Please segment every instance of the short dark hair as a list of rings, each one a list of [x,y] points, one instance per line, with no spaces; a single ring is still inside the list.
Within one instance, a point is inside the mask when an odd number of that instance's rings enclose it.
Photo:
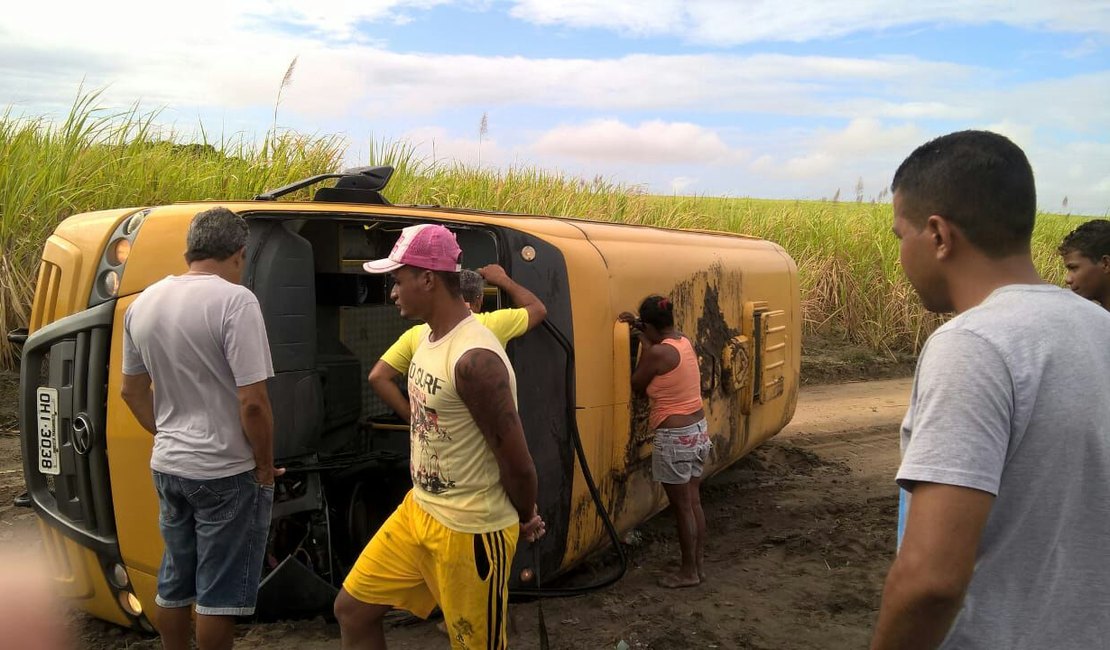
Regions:
[[[920,229],[931,215],[942,216],[958,227],[973,245],[987,255],[998,258],[1029,250],[1036,213],[1036,196],[1033,172],[1025,153],[1008,138],[991,132],[968,130],[945,135],[918,147],[899,167],[894,176],[891,189],[899,194],[904,218]]]
[[[461,282],[460,272],[442,271],[432,271],[440,280],[444,285],[450,295],[457,298],[462,297]]]
[[[639,319],[643,322],[651,325],[660,330],[674,326],[673,305],[669,298],[659,295],[651,295],[644,299],[639,308]]]
[[[215,207],[201,212],[194,216],[187,233],[187,250],[185,256],[187,263],[208,259],[223,261],[245,247],[249,230],[246,220],[236,213],[224,207]]]
[[[1077,251],[1093,262],[1097,262],[1104,256],[1110,255],[1110,220],[1098,219],[1083,223],[1064,238],[1058,249],[1058,253],[1063,256],[1073,251]]]

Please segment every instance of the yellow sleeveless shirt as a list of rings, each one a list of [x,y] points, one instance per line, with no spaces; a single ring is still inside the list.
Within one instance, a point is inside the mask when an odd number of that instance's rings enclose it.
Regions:
[[[508,372],[514,405],[517,397],[515,374],[502,346],[493,333],[470,315],[438,341],[428,341],[429,328],[422,333],[408,371],[408,389],[411,411],[410,446],[410,469],[414,487],[412,496],[422,508],[447,527],[462,533],[482,533],[496,531],[518,522],[518,515],[502,485],[496,458],[456,390],[455,365],[467,351],[477,348],[487,349],[502,358]]]

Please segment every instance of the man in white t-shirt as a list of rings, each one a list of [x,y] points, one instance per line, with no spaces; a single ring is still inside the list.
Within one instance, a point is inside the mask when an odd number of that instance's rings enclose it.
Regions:
[[[160,505],[160,526],[166,549],[158,575],[156,623],[166,650],[189,649],[192,630],[191,607],[195,605],[197,646],[202,650],[231,648],[236,616],[253,614],[266,546],[274,491],[273,419],[265,381],[273,375],[268,341],[258,300],[241,284],[248,224],[232,211],[218,207],[196,214],[187,234],[187,274],[168,277],[146,288],[129,308],[125,317],[122,396],[140,424],[155,436],[151,467]]]
[[[957,314],[930,336],[919,357],[910,405],[901,429],[903,458],[896,480],[910,494],[904,535],[885,587],[872,649],[1059,650],[1105,647],[1110,634],[1110,571],[1105,543],[1110,534],[1110,312],[1076,294],[1043,282],[1033,265],[1030,248],[1037,202],[1032,169],[1022,150],[1003,136],[981,130],[947,134],[920,147],[900,166],[893,179],[894,234],[899,238],[902,268],[928,311]]]

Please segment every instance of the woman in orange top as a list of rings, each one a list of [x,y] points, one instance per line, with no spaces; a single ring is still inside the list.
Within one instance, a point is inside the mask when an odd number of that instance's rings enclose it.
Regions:
[[[628,323],[638,333],[642,348],[639,361],[632,377],[632,389],[648,394],[650,402],[649,424],[655,432],[652,465],[654,479],[662,483],[676,516],[682,558],[679,572],[660,579],[660,586],[672,588],[697,586],[704,579],[703,558],[706,536],[705,519],[700,500],[700,486],[703,467],[711,447],[700,391],[700,373],[696,354],[690,340],[674,328],[673,305],[667,297],[653,295],[643,300],[637,317],[627,312],[621,314],[618,320]]]

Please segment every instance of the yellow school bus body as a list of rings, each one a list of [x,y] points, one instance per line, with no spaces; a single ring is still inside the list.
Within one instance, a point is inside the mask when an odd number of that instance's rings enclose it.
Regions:
[[[656,292],[673,297],[677,327],[695,342],[703,368],[702,387],[714,448],[706,474],[715,473],[779,431],[793,416],[799,381],[801,316],[796,266],[779,246],[762,240],[723,233],[681,231],[569,219],[434,208],[313,202],[219,202],[251,220],[264,218],[280,224],[315,222],[410,224],[432,221],[497,237],[497,258],[519,282],[538,264],[553,264],[545,277],[560,298],[548,304],[550,319],[560,322],[574,348],[572,405],[578,433],[605,506],[618,530],[627,531],[659,511],[667,501],[650,474],[651,437],[646,425],[646,403],[629,389],[634,351],[627,326],[617,323],[617,313],[635,310],[643,297]],[[94,616],[123,625],[148,628],[162,551],[156,499],[148,469],[153,438],[137,424],[120,398],[123,317],[128,306],[143,289],[166,276],[184,272],[185,231],[194,214],[214,204],[193,203],[144,209],[120,277],[117,296],[100,304],[100,332],[107,331],[107,367],[102,439],[110,484],[110,523],[100,521],[96,545],[50,503],[55,495],[34,466],[34,441],[24,441],[25,471],[42,520],[41,529],[62,593]],[[37,333],[68,316],[90,312],[105,251],[138,209],[83,214],[64,221],[46,244],[30,326],[29,349]],[[543,509],[545,490],[559,493],[548,507],[549,534],[541,564],[546,576],[569,569],[609,542],[579,467],[560,433],[555,448],[536,457]],[[530,381],[555,386],[563,373],[563,360],[545,355],[551,344],[538,329],[522,338],[514,359],[529,445],[551,447],[542,429],[560,430],[570,424],[552,416],[531,425],[527,419],[529,404],[543,405],[543,397],[525,397]],[[25,351],[22,397],[31,401],[39,378],[29,368]],[[126,572],[125,585],[110,577],[117,564]],[[34,437],[33,419],[23,419],[25,437]],[[531,558],[518,552],[517,565],[530,566]],[[544,298],[540,280],[528,287]]]

